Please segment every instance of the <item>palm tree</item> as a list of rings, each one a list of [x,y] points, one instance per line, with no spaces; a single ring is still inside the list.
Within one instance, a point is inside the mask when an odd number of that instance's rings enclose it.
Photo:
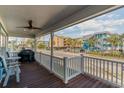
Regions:
[[[80,49],[83,43],[83,40],[81,39],[77,39],[76,42],[76,47],[78,47]]]
[[[95,47],[96,43],[97,43],[97,39],[94,37],[92,37],[88,39],[89,48],[94,47]]]
[[[121,46],[121,49],[122,51],[124,46],[123,45],[124,35],[123,33],[121,36],[120,34],[120,39],[119,46]]]
[[[80,48],[82,46],[83,42],[82,38],[81,40],[80,38],[77,42],[77,43],[79,46]]]
[[[68,46],[67,47],[71,49],[71,52],[73,48],[75,53],[75,49],[79,44],[81,47],[82,43],[82,38],[81,40],[77,39],[68,38],[66,39],[66,43]]]
[[[70,48],[72,47],[72,42],[73,42],[71,38],[67,38],[66,41],[67,46],[65,47]]]
[[[112,51],[114,51],[119,44],[121,44],[121,39],[119,35],[114,34],[112,35],[107,39],[108,43],[109,41],[112,47]]]
[[[75,53],[75,49],[78,42],[77,39],[72,39],[72,47],[74,50]]]

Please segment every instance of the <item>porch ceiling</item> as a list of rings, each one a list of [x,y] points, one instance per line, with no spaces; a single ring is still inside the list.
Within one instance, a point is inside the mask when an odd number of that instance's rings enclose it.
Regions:
[[[59,29],[61,29],[79,22],[87,20],[90,18],[97,16],[101,14],[112,10],[119,7],[121,6],[107,5],[100,6],[92,5],[91,6],[85,5],[77,5],[79,6],[74,5],[68,6],[70,5],[27,5],[29,6],[25,5],[19,6],[20,5],[12,6],[14,5],[9,6],[5,5],[7,6],[0,6],[0,15],[8,32],[10,36],[30,37],[38,36],[44,34],[49,33],[47,32],[55,31]],[[30,32],[27,28],[25,32],[23,28],[15,28],[20,26],[24,26],[28,25],[28,20],[33,20],[33,26],[36,26],[41,28],[41,30],[30,30]]]

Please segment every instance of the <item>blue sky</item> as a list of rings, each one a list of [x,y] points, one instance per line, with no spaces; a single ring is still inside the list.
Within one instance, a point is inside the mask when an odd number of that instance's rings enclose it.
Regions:
[[[122,8],[111,12],[98,17],[92,19],[82,23],[75,25],[71,27],[67,28],[55,33],[57,35],[67,36],[75,38],[80,37],[82,37],[84,35],[92,34],[92,33],[105,31],[109,31],[109,32],[121,34],[124,33],[124,8]]]

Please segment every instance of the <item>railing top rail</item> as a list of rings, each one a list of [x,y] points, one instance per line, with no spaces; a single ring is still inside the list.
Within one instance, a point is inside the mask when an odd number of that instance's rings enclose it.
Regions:
[[[43,55],[50,56],[52,55],[49,54],[46,54],[41,52],[37,52],[35,53],[39,53]],[[56,56],[52,56],[53,57],[58,59],[63,60],[63,58]]]
[[[52,57],[62,60],[63,60],[63,58],[55,56]]]
[[[83,57],[86,57],[98,60],[101,60],[115,63],[124,64],[124,61],[116,60],[108,59],[96,57],[91,56],[83,55]],[[62,57],[54,56],[53,57],[54,58],[56,58],[62,60],[64,59]],[[82,56],[77,56],[73,57],[68,57],[69,60],[75,58],[80,57]],[[41,52],[35,52],[37,53],[44,54],[42,55],[50,56],[50,54],[46,54]]]
[[[68,59],[72,59],[77,58],[82,56],[75,56],[73,57],[68,57]]]
[[[94,59],[106,61],[116,63],[124,64],[124,61],[116,60],[108,59],[96,57],[93,57],[84,55],[84,57],[86,57]]]

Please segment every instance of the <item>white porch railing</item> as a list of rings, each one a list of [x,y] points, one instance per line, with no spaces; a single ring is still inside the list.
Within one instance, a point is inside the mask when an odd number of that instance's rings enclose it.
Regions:
[[[36,53],[36,59],[38,62],[49,70],[61,79],[66,83],[68,83],[68,79],[69,80],[78,75],[82,73],[82,74],[86,73],[84,74],[90,75],[99,79],[101,79],[108,82],[119,86],[122,87],[124,86],[124,64],[123,62],[108,60],[100,58],[97,58],[85,56],[80,56],[69,58],[66,57],[62,58],[57,57],[53,56],[52,61],[52,68],[51,70],[50,61],[50,55],[41,53]]]
[[[39,61],[39,64],[43,65],[46,69],[50,70],[50,55],[41,53],[36,53],[35,55],[35,59],[36,59],[38,63]]]
[[[61,79],[64,80],[64,69],[65,71],[64,66],[64,62],[63,58],[55,57],[53,55],[52,61],[53,59],[52,64],[52,72],[56,75]]]
[[[81,56],[77,56],[77,57],[68,58],[66,62],[66,72],[67,80],[68,80],[80,74],[81,72]]]
[[[83,71],[84,70],[83,72],[85,73],[93,76],[106,81],[110,83],[112,83],[116,85],[118,85],[122,87],[123,87],[124,83],[124,62],[115,61],[103,59],[101,58],[97,58],[85,56],[83,56],[83,69],[84,67]]]
[[[45,68],[49,70],[53,73],[58,77],[64,81],[66,83],[68,83],[68,79],[69,80],[77,75],[81,73],[81,69],[80,67],[81,63],[80,58],[81,60],[81,57],[69,58],[63,57],[65,58],[61,58],[53,56],[52,61],[52,68],[51,70],[50,61],[50,55],[41,53],[37,53],[36,52],[35,57],[38,63],[45,67]]]

